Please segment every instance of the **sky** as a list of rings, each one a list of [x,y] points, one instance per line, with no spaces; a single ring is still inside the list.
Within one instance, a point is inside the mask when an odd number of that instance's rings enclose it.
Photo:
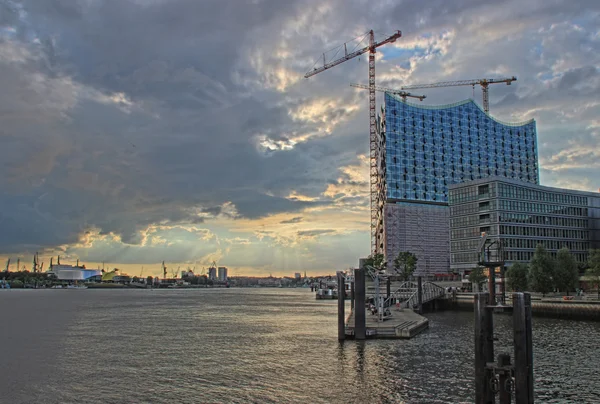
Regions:
[[[239,0],[0,0],[0,260],[11,258],[11,271],[19,258],[30,268],[31,255],[37,251],[47,267],[50,256],[61,255],[61,262],[120,268],[131,275],[159,275],[164,260],[169,272],[189,267],[199,272],[213,262],[229,267],[230,275],[281,275],[330,273],[356,265],[359,258],[369,254],[368,100],[366,91],[350,87],[350,83],[368,83],[366,54],[305,80],[304,74],[320,64],[324,50],[328,61],[336,57],[336,48],[346,42],[352,50],[371,28],[380,40],[400,29],[403,37],[377,50],[377,84],[389,87],[452,80],[517,76],[517,82],[490,86],[490,113],[502,121],[522,121],[534,118],[537,122],[541,184],[596,192],[600,187],[600,8],[598,0],[457,1]],[[467,86],[422,91],[425,105],[437,105],[472,98],[481,104],[481,89]]]

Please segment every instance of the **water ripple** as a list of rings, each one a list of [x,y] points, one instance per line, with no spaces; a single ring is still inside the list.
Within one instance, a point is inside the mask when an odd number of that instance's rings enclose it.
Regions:
[[[0,305],[11,308],[0,331],[0,343],[10,347],[3,355],[3,366],[0,371],[0,403],[368,403],[467,403],[473,401],[473,314],[466,312],[443,312],[430,314],[430,329],[413,340],[374,340],[366,342],[350,341],[340,344],[336,340],[336,301],[316,301],[311,293],[303,289],[224,289],[218,290],[152,290],[33,291],[29,293],[0,293]],[[534,323],[534,355],[536,396],[540,403],[591,403],[598,397],[594,389],[598,381],[596,359],[600,351],[595,340],[600,328],[596,323],[535,318]],[[511,318],[499,315],[496,319],[498,341],[496,352],[511,351]]]

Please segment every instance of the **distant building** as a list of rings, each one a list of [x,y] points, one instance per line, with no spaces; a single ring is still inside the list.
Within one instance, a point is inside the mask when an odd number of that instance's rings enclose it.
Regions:
[[[295,278],[296,280],[300,280],[301,278],[301,273],[295,273]]]
[[[193,278],[195,275],[192,270],[183,270],[181,273],[181,278]]]
[[[103,282],[126,283],[131,281],[131,277],[129,275],[125,274],[121,274],[119,269],[114,267],[113,271],[105,272],[101,274],[101,278],[102,282]]]
[[[498,261],[504,261],[507,267],[516,262],[529,262],[532,258],[537,245],[541,244],[554,256],[561,247],[567,247],[577,262],[586,263],[590,248],[600,248],[600,193],[577,191],[543,186],[497,177],[466,182],[450,186],[451,260],[451,269],[461,274],[476,267],[480,258],[479,243],[484,231],[488,239],[501,242],[503,254]]]
[[[214,267],[210,267],[208,270],[208,279],[213,281],[217,279],[217,268]]]
[[[50,275],[54,275],[58,280],[75,281],[81,281],[90,279],[96,276],[101,276],[102,274],[101,270],[87,269],[84,265],[78,266],[55,264],[57,265],[52,265],[47,273]]]
[[[504,177],[532,184],[539,183],[536,130],[535,120],[518,123],[501,122],[482,110],[472,99],[441,106],[423,106],[404,102],[400,97],[386,93],[384,110],[378,121],[382,138],[382,149],[378,157],[381,162],[380,179],[382,185],[379,190],[383,208],[377,220],[377,251],[385,253],[388,268],[392,268],[394,259],[400,251],[410,251],[418,257],[416,272],[420,274],[433,274],[448,273],[450,266],[448,187],[457,183],[495,176]]]
[[[258,284],[259,286],[268,287],[280,287],[282,284],[280,279],[269,276],[268,278],[259,278],[258,280]]]
[[[227,281],[228,277],[228,273],[227,275],[228,269],[225,267],[218,267],[218,280],[222,282],[223,282]]]

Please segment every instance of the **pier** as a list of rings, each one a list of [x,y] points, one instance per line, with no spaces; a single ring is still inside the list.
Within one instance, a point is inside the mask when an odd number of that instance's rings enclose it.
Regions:
[[[411,338],[428,328],[429,324],[428,319],[409,309],[394,309],[390,310],[390,316],[380,322],[378,316],[369,314],[366,316],[365,333],[367,338]],[[345,330],[345,334],[346,338],[354,338],[355,334],[355,319],[354,312],[351,312],[346,321]]]
[[[355,269],[353,275],[348,275],[338,272],[338,291],[348,282],[351,284],[351,311],[346,318],[343,297],[338,295],[338,337],[340,341],[349,338],[359,339],[371,338],[411,338],[430,327],[428,319],[422,316],[424,304],[434,304],[437,299],[445,299],[447,295],[445,289],[430,282],[423,283],[420,277],[416,282],[402,282],[393,286],[390,277],[379,273],[366,265],[365,268]],[[371,281],[367,287],[367,278]]]

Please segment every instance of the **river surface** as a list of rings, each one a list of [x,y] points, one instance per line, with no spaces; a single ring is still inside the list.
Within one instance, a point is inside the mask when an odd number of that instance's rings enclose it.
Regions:
[[[411,340],[381,340],[337,342],[336,301],[316,301],[308,289],[211,289],[203,290],[0,290],[0,402],[9,404],[24,403],[439,403],[473,403],[473,314],[469,312],[440,312],[428,314],[431,329]],[[553,403],[599,403],[600,323],[534,318],[533,331],[536,402]],[[497,316],[496,325],[500,348],[495,351],[510,351],[511,317]]]

